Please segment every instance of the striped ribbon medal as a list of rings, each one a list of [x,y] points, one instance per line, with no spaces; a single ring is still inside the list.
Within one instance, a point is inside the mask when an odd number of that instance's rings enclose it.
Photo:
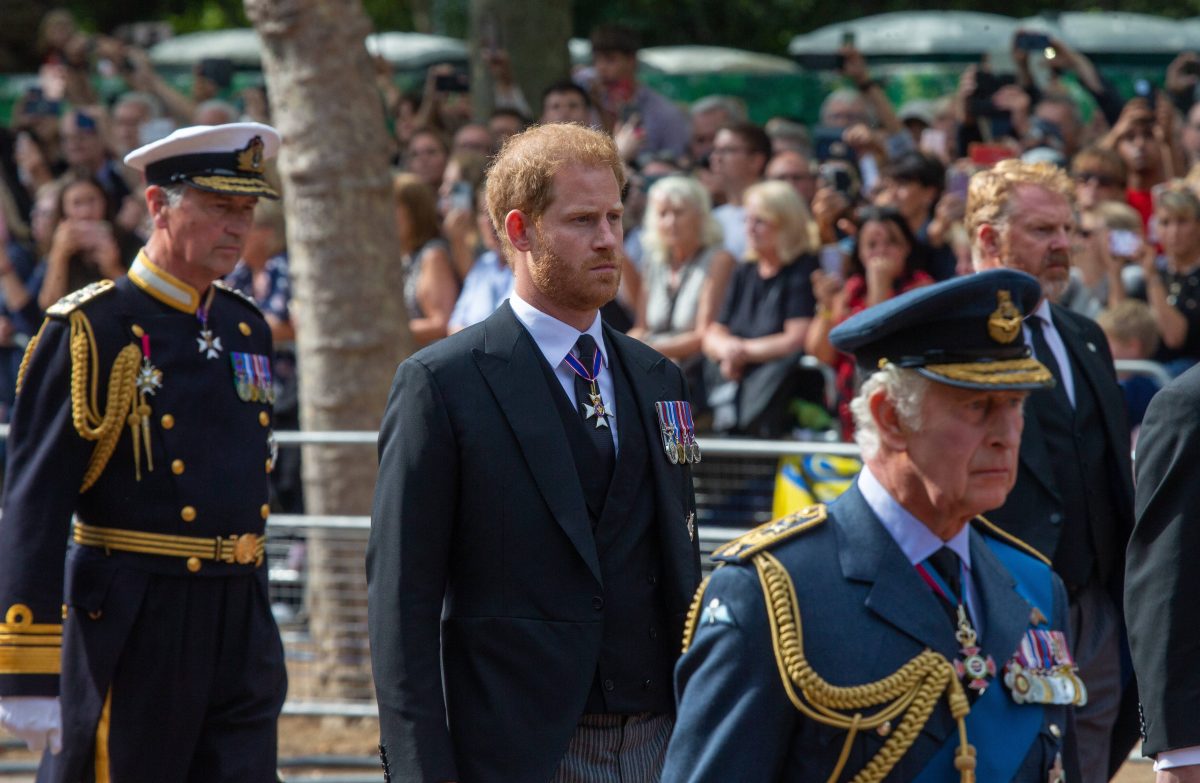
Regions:
[[[591,404],[584,402],[585,420],[594,420],[596,428],[608,427],[609,423],[607,419],[610,415],[601,396],[597,381],[603,357],[600,351],[596,349],[593,361],[593,366],[590,371],[573,355],[568,353],[565,358],[566,363],[577,375],[589,384],[588,397]]]
[[[695,428],[689,403],[685,401],[660,401],[655,403],[656,412],[665,453],[669,460],[674,464],[692,464],[699,463],[701,458],[700,450],[695,435]]]

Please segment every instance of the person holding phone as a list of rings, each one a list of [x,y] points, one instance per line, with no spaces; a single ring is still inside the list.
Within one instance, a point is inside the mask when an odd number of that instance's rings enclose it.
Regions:
[[[600,25],[591,32],[593,67],[589,73],[582,74],[582,86],[587,89],[600,116],[602,126],[614,134],[635,115],[642,132],[639,153],[652,156],[665,151],[678,158],[686,154],[690,133],[687,115],[661,94],[639,83],[637,77],[639,37],[632,29],[619,25]]]
[[[869,207],[859,211],[854,251],[841,275],[835,276],[822,269],[812,272],[812,283],[817,302],[817,317],[806,335],[805,351],[835,369],[839,397],[838,407],[844,433],[848,438],[853,432],[853,420],[848,405],[853,396],[855,378],[853,361],[834,348],[828,337],[832,329],[856,313],[889,300],[900,293],[931,284],[934,280],[925,269],[926,251],[917,241],[908,221],[899,210],[889,207]]]
[[[115,228],[112,222],[113,211],[101,186],[95,179],[78,174],[68,174],[61,180],[57,205],[58,220],[40,278],[35,271],[35,280],[30,283],[38,292],[37,297],[40,308],[44,311],[68,293],[100,280],[116,280],[126,274],[126,259],[134,256],[140,244],[137,239]]]

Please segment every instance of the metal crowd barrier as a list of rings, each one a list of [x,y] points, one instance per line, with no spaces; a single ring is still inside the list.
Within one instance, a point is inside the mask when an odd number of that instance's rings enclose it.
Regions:
[[[268,563],[273,607],[283,635],[289,668],[289,695],[284,714],[311,716],[372,717],[377,713],[370,685],[363,553],[370,524],[369,516],[273,514],[268,521]],[[698,438],[703,460],[693,467],[697,499],[698,531],[704,559],[715,547],[770,518],[778,458],[787,455],[827,454],[857,456],[857,445],[841,443]],[[281,447],[324,445],[358,445],[374,448],[376,432],[283,432],[275,433]],[[332,640],[313,632],[313,599],[336,603],[336,625]],[[309,558],[314,545],[323,549],[322,570],[346,574],[344,581],[314,591],[310,585],[313,570]],[[342,664],[342,675],[350,685],[339,698],[329,698],[328,661],[331,655]]]

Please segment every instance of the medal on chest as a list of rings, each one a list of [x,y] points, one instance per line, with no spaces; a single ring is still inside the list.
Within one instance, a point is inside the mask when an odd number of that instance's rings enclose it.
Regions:
[[[958,625],[955,636],[960,645],[959,657],[952,663],[959,677],[964,680],[965,686],[982,694],[987,687],[991,678],[996,675],[996,665],[991,655],[983,655],[977,643],[977,635],[967,615],[965,606],[960,602],[957,607]]]
[[[588,402],[582,402],[586,421],[593,421],[596,428],[609,427],[608,418],[611,414],[603,401],[597,381],[603,358],[599,350],[596,350],[591,369],[585,367],[580,360],[573,355],[568,353],[564,360],[573,372],[589,384],[588,393]]]
[[[223,348],[220,337],[214,335],[208,324],[208,319],[215,290],[211,285],[204,305],[198,308],[196,314],[200,324],[200,330],[199,335],[196,339],[198,344],[198,352],[202,354],[208,359],[218,359]]]

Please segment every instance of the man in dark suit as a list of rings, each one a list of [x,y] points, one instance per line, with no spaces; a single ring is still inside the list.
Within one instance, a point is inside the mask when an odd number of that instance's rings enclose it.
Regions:
[[[1076,714],[1084,780],[1090,783],[1109,780],[1136,740],[1135,701],[1132,672],[1122,672],[1120,653],[1124,626],[1121,610],[1124,554],[1133,526],[1132,466],[1123,402],[1105,335],[1093,321],[1054,304],[1069,280],[1070,246],[1075,228],[1072,181],[1052,165],[1006,161],[971,178],[966,218],[976,270],[1006,267],[1025,271],[1040,279],[1044,299],[1024,321],[1024,339],[1036,356],[1056,374],[1055,388],[1035,392],[1029,397],[1017,484],[1002,507],[988,514],[989,519],[1050,557],[1069,594],[1075,657],[1089,692],[1088,702]]]
[[[680,370],[657,353],[603,325],[597,310],[615,295],[620,277],[623,168],[608,136],[576,125],[539,126],[509,140],[488,173],[489,212],[514,270],[514,294],[490,318],[412,356],[397,372],[380,433],[380,466],[368,552],[369,620],[384,766],[395,779],[410,781],[656,781],[674,718],[670,678],[688,605],[700,576],[689,461],[699,456],[688,433],[685,386]],[[671,429],[663,402],[684,426]]]
[[[880,781],[1045,783],[1074,768],[1070,708],[1087,698],[1068,656],[1066,593],[1044,556],[974,515],[1001,504],[1016,478],[1024,398],[1053,379],[1020,339],[1021,315],[1041,297],[1036,280],[1019,272],[997,270],[918,289],[860,313],[832,331],[833,344],[854,355],[866,381],[851,406],[866,465],[852,487],[828,507],[818,505],[758,528],[714,553],[721,564],[696,601],[685,637],[687,648],[675,672],[680,711],[663,778],[667,783],[862,780]]]
[[[1193,517],[1200,501],[1196,472],[1200,459],[1200,368],[1192,368],[1163,389],[1151,401],[1138,438],[1136,498],[1137,521],[1128,550],[1125,604],[1133,662],[1138,679],[1144,715],[1145,735],[1143,754],[1155,756],[1159,783],[1193,783],[1200,780],[1200,671],[1196,664],[1200,641],[1194,599],[1200,592],[1200,573],[1192,559],[1200,552],[1200,528]]]

